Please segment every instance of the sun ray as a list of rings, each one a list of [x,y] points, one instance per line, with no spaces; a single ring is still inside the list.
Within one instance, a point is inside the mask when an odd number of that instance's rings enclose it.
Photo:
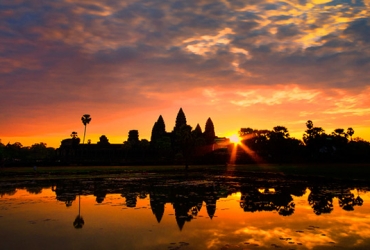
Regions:
[[[231,145],[229,146],[233,148],[231,150],[229,164],[231,165],[235,165],[237,153],[237,149],[238,145],[236,144]]]
[[[248,134],[241,137],[235,134],[234,134],[229,137],[231,144],[233,145],[230,145],[231,149],[229,164],[231,165],[235,165],[237,157],[238,149],[239,148],[240,148],[247,154],[252,158],[255,163],[260,164],[264,163],[264,160],[258,154],[258,153],[253,150],[243,143],[243,140],[245,140],[253,138],[255,136],[252,134]]]
[[[246,153],[252,158],[255,163],[260,164],[264,162],[262,158],[254,151],[247,146],[242,143],[240,143],[240,146],[244,151]]]

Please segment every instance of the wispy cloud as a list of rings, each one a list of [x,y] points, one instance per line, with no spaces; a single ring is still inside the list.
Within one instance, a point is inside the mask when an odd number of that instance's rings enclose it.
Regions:
[[[140,0],[131,1],[99,0],[86,1],[80,0],[51,1],[35,0],[3,0],[0,7],[0,129],[11,136],[28,124],[28,115],[36,123],[44,124],[45,130],[54,130],[48,126],[51,112],[57,121],[66,119],[66,112],[76,115],[86,110],[98,113],[100,117],[128,114],[136,108],[173,106],[176,110],[180,102],[190,105],[194,102],[207,106],[226,102],[239,108],[249,108],[258,105],[274,106],[295,103],[305,109],[306,104],[320,101],[322,97],[336,99],[338,90],[353,98],[346,101],[341,97],[332,108],[321,108],[317,110],[330,115],[354,112],[360,120],[368,111],[365,101],[358,101],[367,94],[370,80],[368,72],[370,65],[370,41],[369,0],[285,0],[277,2],[270,0],[247,1],[229,0],[208,1],[191,0],[187,1],[171,0],[151,2]],[[338,108],[346,102],[351,102],[347,109]],[[63,128],[67,129],[71,125],[67,123]]]

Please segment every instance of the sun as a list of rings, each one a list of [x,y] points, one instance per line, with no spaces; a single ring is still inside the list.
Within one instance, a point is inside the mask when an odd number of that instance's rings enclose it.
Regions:
[[[229,137],[231,143],[238,144],[240,143],[240,137],[238,135],[234,134]]]

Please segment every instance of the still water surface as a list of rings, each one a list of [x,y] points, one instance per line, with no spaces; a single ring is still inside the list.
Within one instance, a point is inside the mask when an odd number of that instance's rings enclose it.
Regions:
[[[369,187],[363,184],[315,182],[304,180],[241,178],[215,178],[207,180],[169,180],[145,178],[126,179],[114,178],[94,179],[10,182],[0,184],[0,232],[1,236],[0,249],[184,249],[361,249],[370,249],[370,200]]]

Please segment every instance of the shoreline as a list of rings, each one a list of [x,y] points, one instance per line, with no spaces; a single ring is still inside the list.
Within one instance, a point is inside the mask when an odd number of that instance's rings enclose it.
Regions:
[[[118,176],[127,178],[138,175],[144,176],[153,174],[167,176],[180,177],[184,175],[202,177],[210,175],[233,175],[242,176],[250,174],[258,174],[291,176],[312,177],[329,178],[347,180],[355,180],[370,181],[370,164],[274,164],[250,164],[248,165],[190,165],[187,171],[183,165],[149,166],[77,166],[37,167],[35,170],[34,167],[12,167],[0,168],[0,181],[6,181],[18,179],[33,179],[31,180],[44,179],[75,178],[94,178],[113,177]]]

